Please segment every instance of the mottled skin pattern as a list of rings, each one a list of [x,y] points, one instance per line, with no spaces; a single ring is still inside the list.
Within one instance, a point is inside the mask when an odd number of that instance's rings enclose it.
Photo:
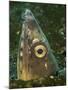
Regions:
[[[22,32],[19,45],[19,50],[17,60],[17,73],[18,79],[25,80],[37,79],[37,78],[50,76],[51,75],[55,75],[58,70],[59,72],[59,69],[56,58],[54,56],[51,51],[48,41],[46,37],[43,33],[34,17],[30,10],[26,10],[25,14],[24,15],[24,21],[22,27]],[[45,47],[47,51],[47,53],[41,58],[37,57],[34,50],[36,46],[39,46],[37,45],[41,45]],[[44,49],[43,52],[45,52]]]

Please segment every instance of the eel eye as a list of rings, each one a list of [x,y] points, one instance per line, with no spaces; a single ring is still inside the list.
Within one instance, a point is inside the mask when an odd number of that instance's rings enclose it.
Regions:
[[[41,58],[42,58],[46,55],[47,51],[46,47],[42,45],[37,45],[36,47],[35,45],[34,52],[36,56],[36,57]]]

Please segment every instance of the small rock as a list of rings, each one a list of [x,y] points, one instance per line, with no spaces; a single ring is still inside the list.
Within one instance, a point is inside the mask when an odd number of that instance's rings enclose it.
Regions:
[[[20,31],[17,31],[16,34],[19,35]]]
[[[51,79],[54,79],[54,76],[50,76]]]

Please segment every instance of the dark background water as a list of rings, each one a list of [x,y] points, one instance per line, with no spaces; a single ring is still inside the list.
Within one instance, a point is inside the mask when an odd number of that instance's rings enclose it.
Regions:
[[[10,23],[9,21],[10,25],[9,23],[10,27],[10,57],[9,55],[10,59],[10,66],[9,64],[10,70],[9,68],[10,72],[9,70],[10,74],[10,77],[8,78],[12,79],[16,79],[17,78],[16,73],[16,69],[17,53],[19,44],[20,36],[22,28],[22,21],[21,16],[23,12],[24,14],[25,9],[30,9],[34,15],[43,31],[47,38],[51,47],[53,54],[56,56],[58,64],[59,64],[60,69],[64,69],[62,68],[66,67],[66,58],[65,60],[66,56],[66,27],[65,29],[66,25],[66,5],[52,4],[37,3],[21,2],[16,2],[10,1],[9,4],[10,5],[9,8],[9,13],[10,17],[9,19]]]

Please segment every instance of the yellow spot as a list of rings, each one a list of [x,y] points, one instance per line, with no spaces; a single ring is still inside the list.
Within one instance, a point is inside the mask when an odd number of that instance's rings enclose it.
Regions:
[[[23,42],[21,42],[21,49],[23,46]]]
[[[39,39],[37,38],[35,38],[32,43],[35,44],[33,43],[39,42]]]
[[[23,56],[22,50],[20,53],[20,56]]]
[[[47,71],[47,63],[45,63],[45,67]]]

